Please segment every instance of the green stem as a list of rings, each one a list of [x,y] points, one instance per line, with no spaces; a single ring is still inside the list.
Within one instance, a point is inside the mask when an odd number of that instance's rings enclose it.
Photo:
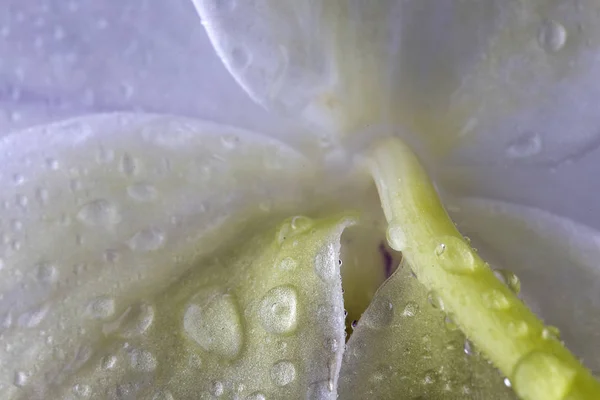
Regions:
[[[402,252],[412,267],[420,282],[426,286],[435,302],[444,309],[470,340],[511,380],[515,392],[524,400],[567,400],[600,399],[600,384],[591,374],[561,343],[511,290],[499,280],[458,231],[443,207],[429,178],[412,151],[397,138],[388,138],[375,144],[367,154],[367,161],[377,186],[388,225],[388,241],[393,248]]]

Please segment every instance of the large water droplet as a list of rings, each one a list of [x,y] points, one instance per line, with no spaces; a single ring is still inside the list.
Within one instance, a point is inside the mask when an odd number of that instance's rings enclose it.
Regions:
[[[561,50],[564,46],[566,42],[567,38],[567,31],[563,25],[555,21],[545,21],[540,28],[538,34],[538,41],[541,47],[548,51],[555,52]]]
[[[380,329],[386,327],[391,324],[394,316],[394,309],[393,305],[387,298],[379,296],[375,300],[369,307],[368,311],[364,317],[364,322],[369,326],[376,329]]]
[[[92,300],[88,305],[86,309],[86,313],[89,317],[97,319],[106,319],[110,317],[114,314],[115,310],[115,302],[113,298],[106,296],[101,296]]]
[[[133,199],[140,202],[148,202],[154,200],[157,196],[157,191],[155,187],[151,185],[143,183],[138,183],[128,187],[127,190],[128,195]]]
[[[274,384],[278,386],[285,386],[294,381],[296,377],[296,371],[295,367],[293,363],[289,361],[279,361],[273,365],[270,372],[271,378]]]
[[[529,400],[539,399],[550,400],[563,400],[569,392],[576,375],[576,371],[569,365],[555,356],[541,351],[533,351],[521,359],[517,364],[514,370],[512,384],[517,394],[524,399]]]
[[[407,246],[407,239],[406,234],[401,224],[395,221],[391,221],[388,228],[386,233],[387,237],[387,241],[392,248],[397,251],[404,251]]]
[[[290,333],[296,328],[297,320],[297,297],[296,290],[290,286],[279,286],[269,291],[263,298],[260,304],[259,315],[260,321],[265,330],[269,332],[279,334]]]
[[[77,214],[77,218],[86,225],[93,226],[100,226],[109,227],[120,223],[122,219],[121,215],[116,205],[109,201],[104,199],[98,199],[83,206]]]
[[[196,295],[185,311],[183,323],[186,334],[206,351],[213,352],[225,358],[233,359],[240,353],[243,343],[243,331],[241,319],[235,299],[232,295],[221,293],[217,291],[208,291]]]
[[[542,149],[542,139],[540,135],[535,133],[527,133],[508,143],[506,150],[507,157],[515,159],[531,157],[538,154]]]
[[[151,352],[143,350],[135,349],[129,352],[129,360],[131,368],[137,371],[141,371],[150,372],[156,369],[157,365],[157,360]]]
[[[130,239],[128,243],[131,249],[137,251],[146,252],[155,251],[159,249],[164,245],[165,239],[165,234],[160,230],[156,228],[148,228],[142,230],[138,232]]]
[[[454,274],[467,274],[475,271],[477,265],[471,249],[462,239],[452,236],[447,236],[436,239],[435,255],[437,256],[438,262],[443,269]]]
[[[505,310],[510,308],[510,302],[506,295],[499,290],[494,289],[484,293],[482,296],[485,306],[491,309],[498,310]]]
[[[329,244],[320,250],[315,257],[315,270],[320,279],[327,283],[332,281],[337,276],[338,260],[338,256],[336,251],[333,245]]]

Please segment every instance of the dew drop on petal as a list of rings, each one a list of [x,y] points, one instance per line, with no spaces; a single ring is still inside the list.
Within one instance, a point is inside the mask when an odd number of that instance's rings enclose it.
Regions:
[[[279,361],[272,366],[270,373],[271,378],[273,382],[276,386],[285,386],[294,381],[296,377],[296,371],[295,367],[293,363],[289,361]]]
[[[132,250],[142,252],[146,252],[155,251],[159,249],[164,245],[165,239],[165,234],[160,230],[156,228],[148,228],[140,231],[135,234],[128,242],[129,246]]]
[[[477,265],[471,249],[464,240],[453,236],[447,236],[436,239],[437,244],[434,251],[440,266],[449,273],[456,274],[466,274],[474,272]]]
[[[94,299],[87,305],[86,314],[90,317],[96,319],[106,319],[111,317],[115,312],[115,301],[113,298],[106,296],[101,296]]]
[[[297,322],[297,294],[295,289],[290,286],[279,286],[269,291],[263,298],[260,303],[259,316],[261,324],[265,330],[272,333],[281,334],[289,333],[295,330]]]
[[[77,214],[77,218],[83,223],[90,226],[100,226],[109,227],[120,223],[122,218],[118,208],[110,201],[103,199],[99,199],[83,205]]]

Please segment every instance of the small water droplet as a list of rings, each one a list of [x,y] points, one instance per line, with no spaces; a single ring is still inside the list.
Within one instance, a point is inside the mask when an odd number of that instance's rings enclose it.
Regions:
[[[452,236],[447,236],[436,239],[437,244],[434,251],[440,265],[445,270],[454,274],[466,274],[474,272],[477,265],[470,247],[462,239]]]
[[[419,309],[419,307],[417,303],[412,301],[408,301],[403,309],[402,316],[407,317],[411,317],[415,316]]]
[[[471,342],[467,339],[465,339],[463,350],[466,355],[470,355],[473,354],[473,351]]]
[[[270,373],[271,378],[274,384],[278,386],[285,386],[294,381],[296,377],[296,371],[295,367],[293,363],[289,361],[279,361],[272,366]]]
[[[526,158],[534,156],[540,153],[542,149],[542,139],[540,135],[535,133],[527,133],[522,135],[514,140],[508,143],[506,150],[507,157],[514,159]]]
[[[18,387],[24,387],[27,383],[29,379],[29,374],[23,371],[16,371],[14,374],[13,381],[14,385]]]
[[[92,300],[87,306],[86,310],[86,314],[90,317],[96,319],[106,319],[110,317],[114,314],[115,310],[115,302],[113,298],[106,296],[101,296]]]
[[[509,322],[508,327],[509,333],[515,337],[523,337],[529,334],[529,328],[528,324],[524,321],[520,320],[521,321],[513,321]]]
[[[213,381],[210,385],[209,390],[212,395],[216,397],[219,397],[223,395],[224,391],[224,386],[222,382],[218,381]]]
[[[369,307],[367,311],[364,315],[364,322],[372,328],[376,329],[380,329],[386,327],[391,324],[394,316],[394,308],[392,303],[386,297],[377,296],[374,300]]]
[[[21,185],[25,182],[25,178],[23,175],[19,174],[14,174],[13,177],[13,182],[16,186],[20,186]]]
[[[509,388],[513,387],[512,386],[511,382],[508,378],[504,378],[504,382],[503,380],[505,386]]]
[[[333,353],[337,351],[338,349],[338,340],[334,338],[330,338],[325,340],[324,345],[325,349]]]
[[[18,194],[15,198],[15,202],[17,206],[23,209],[27,208],[29,201],[26,195]]]
[[[561,24],[555,21],[545,21],[540,28],[538,34],[538,41],[541,47],[547,51],[554,52],[561,50],[564,46],[567,40],[567,32],[565,27]]]
[[[494,289],[484,293],[482,296],[485,306],[491,309],[498,310],[505,310],[510,308],[510,302],[506,295],[499,290]]]
[[[448,331],[455,331],[459,328],[458,327],[454,322],[450,316],[446,316],[444,320],[444,322],[445,326]]]
[[[110,163],[114,160],[115,156],[115,152],[111,149],[106,149],[102,147],[98,149],[96,156],[96,160],[98,164],[106,164]]]
[[[50,284],[55,283],[58,279],[59,274],[57,269],[54,265],[47,263],[41,263],[37,265],[36,272],[36,278],[41,282],[45,284]]]
[[[262,393],[260,392],[256,392],[251,394],[246,397],[246,400],[266,400],[266,396]]]
[[[130,248],[135,251],[147,252],[159,250],[164,244],[165,240],[165,234],[160,230],[156,228],[148,228],[142,230],[138,232],[130,239],[128,243]]]
[[[296,216],[284,222],[280,227],[277,233],[277,241],[279,245],[283,245],[284,242],[289,239],[305,232],[311,228],[314,224],[313,220],[309,218],[301,216]]]
[[[157,196],[157,191],[155,187],[151,185],[144,183],[138,183],[133,185],[132,185],[127,188],[128,195],[133,199],[140,202],[148,202],[154,200]]]
[[[402,251],[406,250],[407,244],[407,239],[406,234],[401,224],[395,221],[391,221],[388,228],[386,232],[388,244],[396,251]]]
[[[50,169],[51,170],[58,170],[59,168],[59,162],[55,159],[51,158],[47,158],[45,162],[46,168]]]
[[[35,196],[39,204],[43,206],[47,204],[49,197],[49,192],[44,188],[37,188],[36,190],[36,194]]]
[[[535,399],[540,398],[539,394],[543,394],[544,400],[563,400],[568,394],[575,379],[577,372],[569,365],[552,354],[541,351],[533,351],[522,358],[517,364],[514,370],[512,384],[515,391],[521,398],[528,399]]]
[[[100,363],[100,367],[104,370],[109,370],[113,369],[116,366],[117,362],[117,357],[113,355],[107,355],[102,358]]]
[[[91,396],[91,391],[92,393],[90,386],[83,384],[75,384],[72,389],[73,393],[77,396],[81,398],[87,398]]]
[[[132,157],[132,156],[128,154],[124,154],[122,158],[121,157],[120,169],[123,174],[127,177],[130,177],[136,174],[139,168],[137,160]]]
[[[46,303],[32,309],[20,315],[17,320],[17,324],[21,327],[28,328],[32,328],[36,327],[44,320],[48,313],[50,309],[50,304]]]
[[[126,338],[129,338],[141,335],[145,333],[153,323],[155,313],[154,309],[151,305],[144,303],[137,303],[128,308],[119,320],[120,326],[120,335]]]
[[[109,227],[120,223],[122,219],[121,215],[116,205],[109,201],[104,199],[99,199],[83,205],[76,216],[81,222],[89,226],[100,226]]]
[[[250,55],[248,51],[245,47],[241,47],[237,46],[232,49],[230,53],[231,62],[233,67],[237,69],[244,69],[248,67],[250,63]]]
[[[542,338],[546,340],[560,340],[560,331],[557,327],[549,325],[549,326],[544,327],[542,331]]]
[[[162,390],[157,392],[153,395],[152,400],[174,400],[174,398],[170,391],[166,390]]]
[[[443,311],[444,309],[444,305],[443,301],[439,295],[434,291],[430,291],[428,294],[428,302],[435,308],[439,309]]]
[[[157,360],[151,352],[143,350],[134,349],[129,352],[129,360],[131,368],[135,370],[140,371],[150,372],[156,369],[157,365]]]
[[[505,269],[499,269],[494,271],[494,273],[498,279],[506,285],[514,294],[519,294],[521,289],[521,285],[520,280],[517,275],[510,271]]]
[[[287,271],[291,271],[295,269],[298,265],[297,261],[290,257],[285,257],[285,258],[280,261],[279,260],[278,267],[282,270]]]
[[[225,150],[231,150],[235,149],[240,141],[239,137],[238,137],[234,135],[225,135],[220,138],[222,146]]]
[[[315,271],[321,280],[325,282],[330,282],[338,276],[338,255],[333,245],[329,244],[321,249],[315,257]]]
[[[437,374],[435,371],[431,370],[427,371],[426,371],[423,377],[422,383],[426,385],[430,385],[436,383],[437,379]]]
[[[296,290],[290,286],[279,286],[269,291],[263,298],[260,304],[259,315],[260,321],[264,329],[269,332],[279,334],[289,333],[295,330],[297,321],[297,297]]]
[[[235,299],[232,295],[221,293],[215,290],[207,290],[196,295],[188,306],[184,314],[183,325],[186,334],[206,351],[212,352],[229,359],[235,358],[241,351],[243,343],[243,331],[241,319]]]

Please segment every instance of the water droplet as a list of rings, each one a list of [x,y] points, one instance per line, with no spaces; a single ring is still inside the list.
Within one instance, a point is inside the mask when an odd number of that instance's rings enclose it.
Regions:
[[[255,392],[246,397],[246,400],[266,400],[266,397],[263,393],[259,392]]]
[[[29,379],[29,374],[23,371],[16,371],[14,374],[13,381],[14,385],[18,387],[24,387],[27,383]]]
[[[150,372],[156,369],[157,364],[157,360],[151,352],[143,350],[134,349],[130,351],[129,356],[129,360],[131,368],[138,371],[143,371]]]
[[[330,384],[329,380],[324,380],[316,382],[309,385],[308,392],[306,398],[308,400],[326,400],[331,398]]]
[[[210,384],[209,390],[212,395],[216,397],[218,397],[222,396],[224,392],[224,388],[223,384],[219,381],[215,381]]]
[[[15,220],[11,221],[11,228],[14,232],[18,232],[22,230],[23,229],[23,225],[21,221],[19,220]]]
[[[497,278],[501,280],[512,292],[518,295],[521,289],[521,285],[520,280],[517,275],[510,271],[505,269],[499,269],[494,272]]]
[[[388,228],[386,233],[387,237],[387,241],[392,248],[397,251],[402,251],[406,250],[407,244],[407,239],[406,234],[401,224],[395,221],[391,221]]]
[[[419,309],[419,308],[418,304],[412,301],[408,301],[403,309],[402,316],[407,317],[411,317],[415,316]]]
[[[227,151],[235,149],[240,141],[239,137],[238,137],[234,135],[225,135],[220,138],[220,139],[222,147]]]
[[[467,274],[475,271],[477,265],[473,253],[468,245],[462,239],[452,236],[447,236],[436,239],[437,244],[434,251],[440,265],[445,270],[454,274]]]
[[[422,379],[423,384],[428,385],[434,384],[437,380],[437,374],[435,371],[431,370],[427,371],[426,371],[423,377],[423,381]]]
[[[110,317],[114,314],[115,310],[115,302],[113,298],[106,296],[101,296],[92,300],[87,306],[86,313],[89,317],[97,319],[106,319]]]
[[[46,189],[42,188],[37,188],[36,191],[36,198],[38,202],[42,206],[47,204],[49,197],[49,193]]]
[[[36,327],[44,320],[47,315],[50,308],[50,305],[46,303],[39,306],[20,315],[17,320],[17,324],[21,327],[28,328],[32,328]]]
[[[117,362],[117,358],[113,355],[107,355],[101,359],[100,367],[104,370],[108,370],[112,369],[116,366]]]
[[[90,226],[100,226],[109,227],[120,223],[122,219],[121,215],[115,204],[104,199],[99,199],[82,206],[76,217],[83,223]]]
[[[505,386],[509,388],[512,387],[511,381],[507,378],[504,378],[504,382],[503,380]]]
[[[280,246],[288,239],[298,235],[305,232],[311,228],[314,224],[313,220],[309,218],[301,216],[296,216],[284,222],[281,226],[277,233],[277,241]]]
[[[468,339],[465,339],[464,345],[463,349],[465,354],[469,355],[473,354],[472,344],[471,343]]]
[[[110,163],[114,160],[115,156],[115,152],[111,149],[106,149],[102,147],[97,150],[96,159],[97,163],[102,164],[106,164]]]
[[[338,256],[336,250],[332,244],[329,244],[321,249],[315,257],[315,270],[320,279],[327,283],[330,282],[338,276],[337,271],[338,273]]]
[[[563,400],[567,395],[572,385],[576,375],[576,371],[569,365],[552,354],[546,353],[542,351],[533,351],[522,358],[515,367],[512,382],[513,387],[515,391],[521,398],[530,399],[544,398],[544,400]]]
[[[58,269],[54,265],[46,263],[41,263],[37,265],[36,272],[36,278],[41,282],[47,284],[51,284],[57,281],[59,276]]]
[[[18,186],[22,185],[25,181],[25,179],[23,175],[19,174],[14,174],[13,177],[13,183],[17,186]]]
[[[213,352],[225,358],[233,359],[240,353],[243,343],[243,331],[241,319],[235,299],[232,295],[209,290],[196,295],[185,311],[183,323],[186,334],[206,351]]]
[[[162,390],[157,392],[153,395],[152,400],[174,400],[174,398],[170,391],[166,390]]]
[[[434,291],[430,291],[428,294],[428,302],[435,308],[439,309],[443,311],[444,309],[444,305],[443,301],[439,295]]]
[[[295,269],[298,265],[297,261],[290,257],[285,257],[285,258],[280,261],[279,260],[278,267],[282,270],[287,271],[291,271]]]
[[[514,140],[508,143],[506,150],[507,157],[515,159],[531,157],[536,155],[541,152],[542,148],[542,139],[540,135],[535,133],[527,133],[522,135]]]
[[[15,202],[17,206],[23,209],[27,208],[28,203],[29,201],[26,195],[18,194],[15,198]]]
[[[73,393],[77,396],[83,398],[87,398],[91,396],[91,390],[90,386],[83,384],[75,384],[72,389]]]
[[[165,237],[164,233],[160,230],[155,228],[148,228],[142,230],[137,233],[129,240],[128,244],[131,249],[137,251],[146,252],[155,251],[159,249],[163,246],[165,241]]]
[[[47,158],[45,163],[46,167],[51,170],[58,170],[59,168],[59,162],[55,159],[51,158]]]
[[[279,361],[272,366],[270,373],[271,378],[274,384],[278,386],[285,386],[294,381],[296,377],[296,371],[295,367],[293,363],[289,361]]]
[[[133,199],[140,202],[148,202],[154,200],[157,196],[157,191],[155,187],[151,185],[143,183],[138,183],[128,187],[127,190],[128,195]]]
[[[334,351],[335,353],[338,349],[338,343],[337,339],[333,338],[330,338],[325,340],[324,345],[325,349],[333,353]]]
[[[119,320],[120,326],[120,335],[126,338],[129,338],[141,335],[146,332],[153,322],[155,313],[154,309],[151,305],[144,303],[137,303],[128,308]]]
[[[132,157],[132,156],[128,154],[124,154],[122,158],[121,157],[120,169],[123,174],[128,177],[130,177],[136,174],[139,168],[137,160]]]
[[[0,259],[0,271],[4,268],[5,264],[4,260],[1,257]]]
[[[544,327],[542,331],[542,338],[546,340],[560,340],[560,331],[558,327],[552,326],[548,326]]]
[[[566,42],[567,38],[567,31],[563,25],[555,21],[545,21],[540,28],[538,34],[538,40],[541,47],[548,51],[555,52],[561,50],[564,46]]]
[[[233,67],[237,69],[244,69],[248,67],[250,63],[250,55],[247,49],[243,47],[238,47],[233,48],[230,53],[231,62]]]
[[[289,333],[295,330],[297,321],[297,297],[296,290],[290,286],[279,286],[269,291],[261,300],[259,314],[260,321],[265,330],[272,333],[280,334]]]
[[[386,298],[379,296],[374,300],[369,307],[367,311],[364,315],[364,322],[372,328],[376,329],[380,329],[386,327],[391,324],[394,316],[394,308],[392,303]]]
[[[482,295],[482,298],[486,307],[496,310],[505,310],[510,308],[510,302],[506,295],[499,290],[494,289],[487,292]]]
[[[455,331],[459,328],[458,327],[451,318],[450,316],[446,316],[444,320],[444,322],[445,326],[448,331]]]
[[[508,327],[509,332],[512,336],[517,337],[523,337],[529,334],[529,328],[528,324],[524,321],[520,320],[521,321],[513,321],[509,322]]]

